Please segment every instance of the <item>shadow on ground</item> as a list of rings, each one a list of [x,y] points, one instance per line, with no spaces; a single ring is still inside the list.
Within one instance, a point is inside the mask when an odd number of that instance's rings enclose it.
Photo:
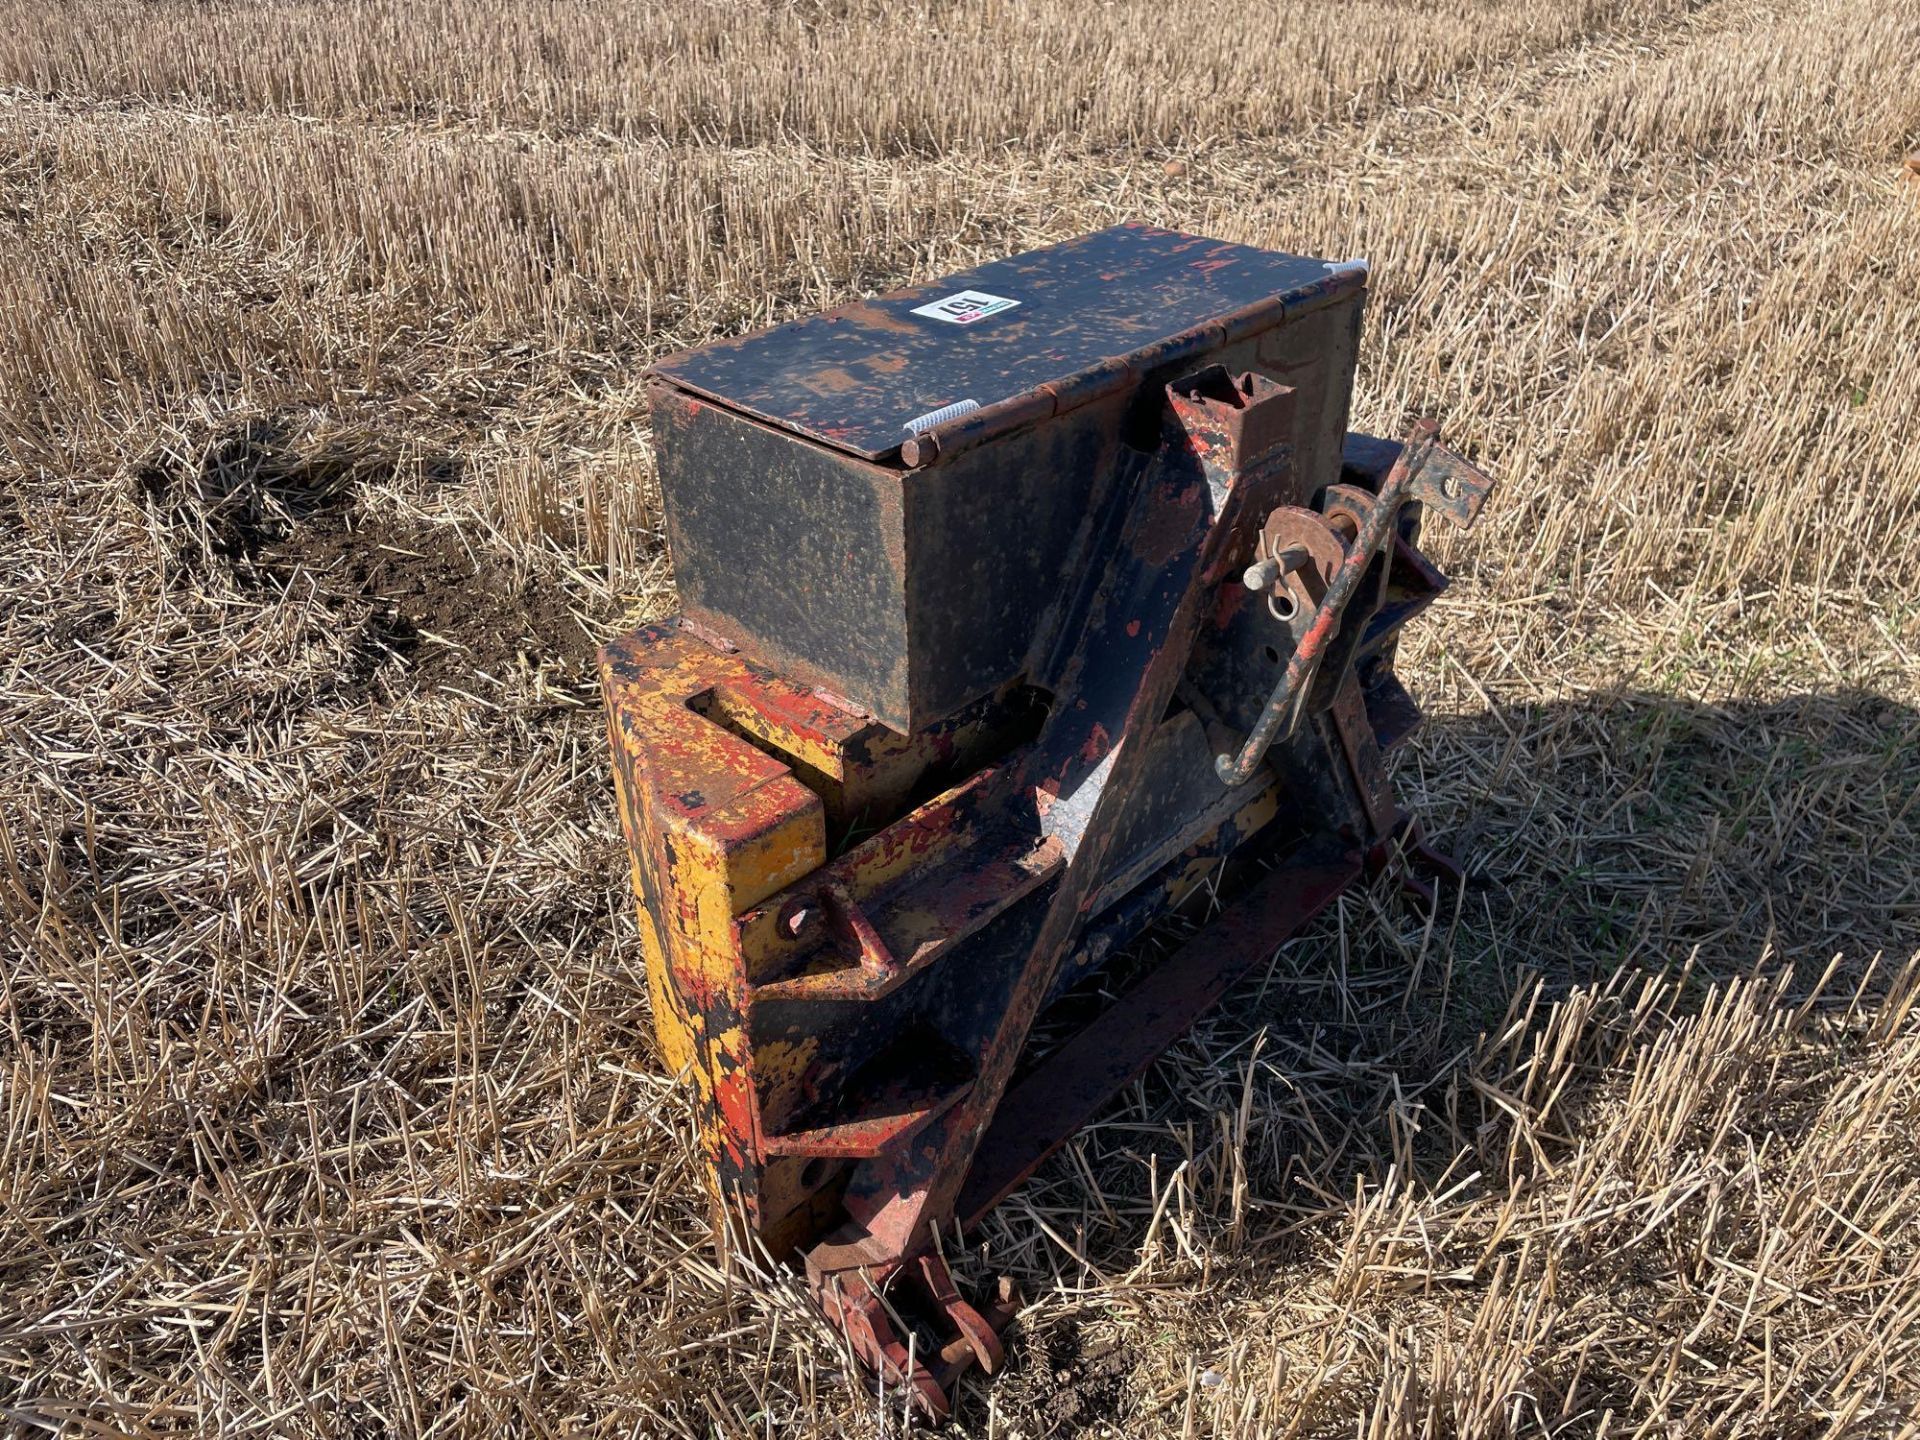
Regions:
[[[1226,1155],[1237,1148],[1257,1240],[1226,1245],[1214,1283],[1227,1285],[1251,1243],[1265,1268],[1308,1257],[1315,1207],[1334,1217],[1348,1198],[1396,1173],[1437,1188],[1458,1158],[1485,1139],[1484,1113],[1465,1078],[1486,1036],[1537,990],[1536,1018],[1578,989],[1655,973],[1680,977],[1664,1022],[1677,1027],[1730,978],[1792,965],[1792,994],[1807,992],[1839,955],[1843,994],[1920,951],[1920,892],[1913,860],[1920,821],[1920,711],[1857,690],[1708,705],[1622,690],[1431,721],[1399,768],[1402,795],[1473,876],[1430,929],[1382,884],[1354,896],[1252,977],[985,1224],[987,1266],[1014,1270],[1030,1294],[1129,1273],[1147,1245],[1164,1244],[1170,1177],[1183,1168],[1191,1183],[1186,1209],[1203,1247],[1230,1227]],[[1039,1389],[1020,1376],[1000,1396],[1068,1433],[1133,1416],[1143,1398],[1115,1367],[1116,1340],[1082,1309],[1064,1303],[1035,1313],[1022,1336]],[[1590,1113],[1591,1075],[1560,1097],[1562,1118]],[[1770,1119],[1789,1149],[1812,1109],[1801,1105]]]

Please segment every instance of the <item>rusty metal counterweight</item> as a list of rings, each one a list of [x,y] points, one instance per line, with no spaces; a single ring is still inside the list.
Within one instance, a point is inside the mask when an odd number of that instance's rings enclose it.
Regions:
[[[999,1367],[1010,1294],[978,1310],[958,1292],[939,1247],[979,1219],[1260,960],[1362,875],[1391,867],[1417,901],[1458,873],[1395,802],[1384,759],[1420,718],[1392,671],[1397,634],[1446,584],[1417,546],[1425,514],[1470,526],[1491,484],[1422,422],[1402,446],[1345,431],[1366,271],[1140,226],[1125,226],[661,362],[650,383],[663,493],[684,613],[609,644],[601,657],[615,775],[632,861],[653,1014],[666,1062],[695,1083],[716,1201],[778,1258],[794,1258],[862,1362],[941,1416],[960,1373]],[[1161,919],[1218,895],[1228,904],[1163,963],[1129,944]]]

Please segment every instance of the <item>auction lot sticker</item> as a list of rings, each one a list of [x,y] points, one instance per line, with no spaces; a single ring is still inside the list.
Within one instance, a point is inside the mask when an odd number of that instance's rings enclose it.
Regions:
[[[970,324],[1019,305],[1020,301],[971,290],[965,290],[914,309],[911,313],[956,324]]]

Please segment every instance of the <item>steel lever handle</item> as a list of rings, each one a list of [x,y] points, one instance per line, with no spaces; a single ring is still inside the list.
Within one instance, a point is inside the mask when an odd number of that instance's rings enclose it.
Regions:
[[[1419,498],[1462,526],[1472,525],[1492,481],[1457,455],[1437,445],[1438,425],[1429,419],[1416,422],[1366,518],[1303,633],[1251,732],[1237,754],[1216,756],[1216,773],[1228,787],[1247,783],[1273,743],[1291,737],[1329,646],[1339,632],[1347,605],[1358,590],[1373,559],[1391,533],[1401,507],[1409,498]],[[1437,480],[1426,474],[1430,469],[1440,472]]]

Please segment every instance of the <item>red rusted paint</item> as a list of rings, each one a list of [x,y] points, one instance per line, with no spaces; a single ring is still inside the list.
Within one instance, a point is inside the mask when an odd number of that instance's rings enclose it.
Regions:
[[[1089,732],[1080,752],[1081,759],[1096,764],[1112,748],[1113,742],[1103,725],[1096,723]],[[1140,622],[1136,620],[1128,624],[1126,632],[1130,638],[1137,638],[1140,631]]]

